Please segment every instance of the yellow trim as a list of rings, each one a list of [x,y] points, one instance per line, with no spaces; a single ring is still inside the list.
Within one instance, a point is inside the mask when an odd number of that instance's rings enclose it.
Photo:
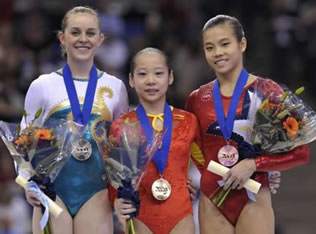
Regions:
[[[205,163],[205,159],[203,154],[202,151],[201,151],[199,146],[194,142],[193,142],[190,147],[192,158],[194,158],[199,164],[204,165]]]

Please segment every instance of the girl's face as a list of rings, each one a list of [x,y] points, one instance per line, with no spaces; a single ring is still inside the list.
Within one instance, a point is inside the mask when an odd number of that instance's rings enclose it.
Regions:
[[[81,62],[85,61],[92,62],[97,48],[101,45],[104,39],[103,33],[101,34],[96,16],[92,15],[88,13],[77,13],[70,16],[68,20],[67,25],[64,32],[59,33],[59,39],[66,51],[68,61]]]
[[[142,104],[150,104],[162,102],[160,104],[165,103],[166,95],[169,84],[170,86],[173,82],[173,74],[168,72],[168,66],[167,68],[166,58],[162,54],[152,51],[144,52],[138,55],[134,60],[134,69],[133,74],[130,74],[129,81],[131,87],[135,88],[137,94]]]
[[[233,29],[229,23],[217,25],[206,30],[203,34],[203,43],[205,56],[208,63],[210,67],[214,70],[217,75],[225,75],[232,72],[237,68],[241,68],[243,65],[242,58],[243,60],[243,53],[246,48],[246,39],[244,38],[239,42],[236,37],[234,33]]]

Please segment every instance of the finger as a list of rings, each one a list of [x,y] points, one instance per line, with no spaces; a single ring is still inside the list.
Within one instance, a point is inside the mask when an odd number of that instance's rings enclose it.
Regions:
[[[272,171],[274,172],[270,172],[270,177],[274,178],[278,178],[281,177],[281,172],[279,171]]]
[[[276,194],[277,192],[277,190],[273,188],[270,188],[270,190],[272,194]]]
[[[229,171],[226,173],[225,174],[223,177],[223,180],[226,181],[231,177],[231,172]]]
[[[229,177],[226,181],[223,188],[226,190],[231,186],[234,181],[235,180],[231,177]]]
[[[272,187],[279,188],[280,187],[280,183],[270,183],[269,186]]]
[[[244,183],[240,183],[238,187],[237,186],[237,190],[241,190],[244,186]]]
[[[127,209],[121,209],[121,212],[119,212],[123,215],[127,215],[132,213],[136,211],[136,208],[129,208]]]
[[[237,189],[235,188],[239,187],[240,181],[239,180],[235,180],[232,184],[231,188],[233,189]]]
[[[126,220],[130,218],[130,215],[119,215],[120,218],[124,220]]]

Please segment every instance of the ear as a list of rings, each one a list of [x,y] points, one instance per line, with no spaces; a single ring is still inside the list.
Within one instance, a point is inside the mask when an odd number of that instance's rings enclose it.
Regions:
[[[64,46],[64,33],[60,31],[58,33],[58,38],[62,46],[63,44]]]
[[[100,33],[100,39],[98,45],[99,46],[102,44],[105,39],[105,37],[103,33]]]
[[[240,47],[242,52],[246,52],[245,51],[247,47],[247,41],[245,37],[243,37],[240,42]]]
[[[135,87],[134,82],[134,80],[130,72],[129,74],[129,84],[133,89]]]
[[[171,70],[169,75],[168,82],[169,85],[172,85],[174,81],[173,70]]]

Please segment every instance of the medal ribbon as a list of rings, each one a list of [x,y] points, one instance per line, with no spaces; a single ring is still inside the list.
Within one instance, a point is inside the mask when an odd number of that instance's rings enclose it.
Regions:
[[[164,113],[163,130],[166,131],[162,141],[162,148],[157,150],[153,156],[153,160],[157,169],[160,174],[164,173],[167,162],[170,146],[171,142],[172,128],[172,112],[170,107],[166,102],[164,108]],[[147,140],[150,144],[152,144],[154,135],[154,131],[152,126],[148,118],[145,110],[141,103],[140,103],[136,109],[136,111],[137,115]]]
[[[63,69],[63,76],[68,96],[70,102],[74,120],[76,122],[85,125],[87,124],[91,113],[96,87],[98,78],[97,71],[96,67],[93,65],[91,69],[85,96],[82,111],[81,113],[81,110],[79,101],[75,87],[71,71],[68,64],[66,64]]]
[[[227,118],[225,118],[224,110],[222,101],[218,79],[216,79],[214,84],[213,91],[213,97],[215,108],[215,110],[217,121],[220,127],[220,129],[223,135],[226,140],[229,140],[231,136],[233,131],[234,121],[239,100],[246,84],[249,76],[248,72],[243,68],[238,78],[236,85],[234,89],[232,98],[229,107]]]

